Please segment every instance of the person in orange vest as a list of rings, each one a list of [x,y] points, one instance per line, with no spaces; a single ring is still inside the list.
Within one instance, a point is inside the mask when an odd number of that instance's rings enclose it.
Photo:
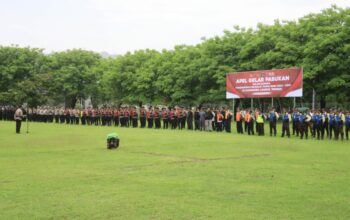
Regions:
[[[248,135],[254,135],[253,122],[253,120],[252,111],[247,111],[245,117],[245,121],[247,124],[247,131]]]
[[[230,110],[227,109],[225,112],[225,118],[224,116],[225,120],[225,129],[227,133],[231,133],[231,129],[232,113],[231,114]]]
[[[221,132],[222,130],[223,116],[219,110],[217,110],[216,117],[216,127],[218,132]]]
[[[242,114],[239,108],[237,108],[236,117],[236,121],[237,133],[242,134],[243,134],[243,129],[242,125],[243,119]]]

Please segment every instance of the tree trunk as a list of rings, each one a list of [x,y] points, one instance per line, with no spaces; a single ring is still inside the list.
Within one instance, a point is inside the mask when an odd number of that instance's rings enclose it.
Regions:
[[[320,103],[320,107],[321,109],[326,108],[326,104],[325,97],[323,96],[321,96]]]
[[[75,108],[75,106],[77,99],[76,97],[66,97],[65,100],[65,107],[68,108]]]

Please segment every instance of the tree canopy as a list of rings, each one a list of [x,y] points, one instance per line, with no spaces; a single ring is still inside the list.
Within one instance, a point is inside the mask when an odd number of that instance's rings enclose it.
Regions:
[[[149,49],[130,52],[116,57],[102,58],[98,53],[77,49],[45,55],[42,49],[32,48],[22,48],[15,46],[0,46],[0,104],[19,104],[25,102],[33,106],[44,104],[48,102],[55,104],[62,103],[72,108],[79,99],[92,98],[94,105],[109,103],[117,105],[124,103],[132,103],[136,104],[147,103],[197,105],[210,102],[216,103],[225,102],[225,76],[227,72],[296,67],[304,67],[304,96],[302,100],[309,103],[314,89],[321,107],[325,107],[327,102],[350,103],[350,9],[333,6],[319,13],[306,15],[297,21],[277,21],[272,25],[258,24],[256,28],[250,29],[235,26],[232,30],[225,30],[223,35],[207,39],[196,45],[177,45],[171,50],[154,51]]]

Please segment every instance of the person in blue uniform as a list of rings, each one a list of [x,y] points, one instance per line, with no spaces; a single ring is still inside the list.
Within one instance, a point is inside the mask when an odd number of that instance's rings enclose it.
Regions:
[[[298,137],[300,132],[299,131],[299,118],[300,114],[297,109],[294,109],[292,115],[292,134],[297,136]]]
[[[289,113],[285,110],[282,116],[282,137],[284,137],[285,133],[289,139],[290,137],[290,125],[291,117]]]
[[[270,130],[270,136],[272,136],[272,133],[275,137],[277,133],[277,131],[276,127],[278,116],[277,111],[276,113],[275,108],[272,108],[268,115],[269,124]]]

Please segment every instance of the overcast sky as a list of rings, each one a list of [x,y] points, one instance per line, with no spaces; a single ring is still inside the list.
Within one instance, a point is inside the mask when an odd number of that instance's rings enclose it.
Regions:
[[[128,51],[150,48],[160,50],[164,48],[170,49],[179,44],[196,44],[201,42],[201,37],[211,37],[222,34],[224,29],[230,30],[235,25],[246,27],[255,27],[258,22],[272,24],[275,19],[286,20],[293,20],[312,12],[319,12],[323,9],[335,4],[342,7],[350,7],[350,0],[0,0],[0,45],[8,45],[15,44],[22,46],[45,48],[47,53],[54,51],[60,51],[75,48],[81,48],[98,52],[106,51],[111,54],[123,54]]]

